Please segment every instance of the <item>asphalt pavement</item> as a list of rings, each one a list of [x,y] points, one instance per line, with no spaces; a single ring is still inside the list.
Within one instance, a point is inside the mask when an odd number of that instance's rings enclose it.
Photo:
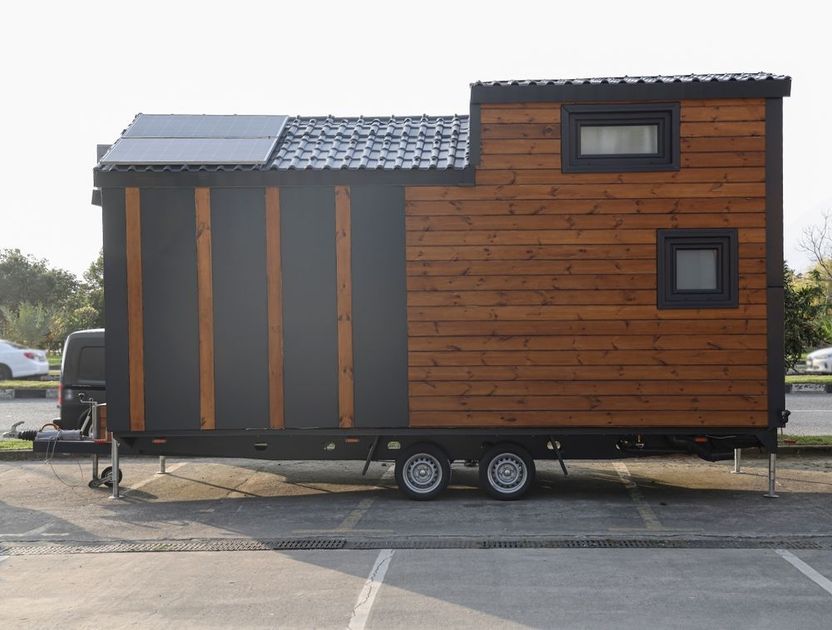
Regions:
[[[826,630],[832,617],[832,595],[774,550],[606,550],[538,549],[534,550],[408,550],[106,554],[12,557],[0,564],[3,593],[0,602],[0,625],[7,628],[123,628],[448,628],[673,629],[730,628]],[[827,577],[832,576],[832,551],[796,551],[791,555]]]
[[[433,502],[406,501],[395,488],[390,467],[375,463],[363,478],[360,462],[280,462],[208,459],[168,460],[168,474],[158,475],[155,459],[124,458],[124,498],[111,500],[107,489],[88,489],[89,461],[59,457],[52,462],[0,461],[0,627],[295,628],[555,627],[560,628],[828,628],[832,610],[832,459],[792,458],[781,461],[777,500],[765,499],[765,459],[747,459],[741,474],[731,474],[730,465],[677,457],[613,462],[571,462],[565,478],[556,462],[540,462],[538,482],[526,499],[516,502],[495,502],[476,488],[476,470],[455,465],[450,490]]]

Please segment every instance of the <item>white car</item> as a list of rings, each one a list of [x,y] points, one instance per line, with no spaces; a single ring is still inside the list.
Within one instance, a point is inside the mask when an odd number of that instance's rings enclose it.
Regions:
[[[5,340],[0,340],[0,381],[16,378],[23,378],[36,376],[47,375],[49,370],[49,366],[45,350],[29,349],[19,344]]]
[[[808,354],[806,361],[806,372],[825,373],[832,373],[832,348],[822,348]]]

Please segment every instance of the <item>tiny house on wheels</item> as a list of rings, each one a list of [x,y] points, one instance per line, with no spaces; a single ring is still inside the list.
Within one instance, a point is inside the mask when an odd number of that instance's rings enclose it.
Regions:
[[[477,82],[471,86],[470,115],[343,118],[229,115],[138,115],[113,145],[100,148],[93,196],[103,213],[106,310],[107,422],[121,449],[129,453],[292,459],[394,460],[397,483],[410,498],[429,499],[446,488],[452,461],[479,461],[482,486],[496,498],[518,498],[532,484],[536,459],[606,458],[689,452],[711,461],[731,457],[735,448],[757,446],[776,451],[776,430],[784,421],[782,238],[782,98],[790,94],[790,77],[759,73],[528,81]]]

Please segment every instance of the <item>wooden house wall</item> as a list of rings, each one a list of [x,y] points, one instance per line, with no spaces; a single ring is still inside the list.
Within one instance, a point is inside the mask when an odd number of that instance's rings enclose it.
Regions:
[[[412,427],[514,427],[559,426],[594,427],[767,426],[765,103],[763,99],[684,100],[681,104],[681,168],[674,172],[565,174],[561,170],[561,103],[481,105],[481,160],[473,187],[407,187],[406,193],[409,404]],[[739,308],[658,310],[656,304],[656,231],[661,228],[735,228],[739,229]]]

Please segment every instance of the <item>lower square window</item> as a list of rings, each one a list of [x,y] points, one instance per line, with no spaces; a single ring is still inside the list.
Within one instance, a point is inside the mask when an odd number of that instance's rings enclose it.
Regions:
[[[659,309],[676,308],[717,308],[738,307],[738,270],[737,229],[692,230],[680,229],[658,230],[657,247],[657,305]]]

